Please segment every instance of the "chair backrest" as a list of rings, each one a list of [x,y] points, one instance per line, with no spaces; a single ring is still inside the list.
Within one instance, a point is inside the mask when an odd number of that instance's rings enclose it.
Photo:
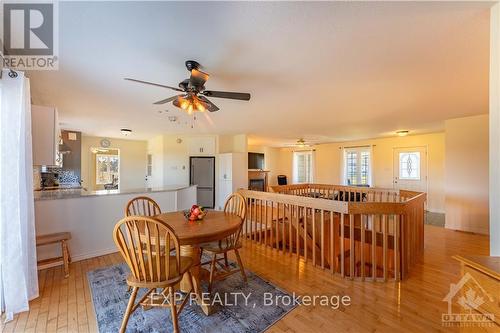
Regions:
[[[125,210],[125,216],[131,216],[135,215],[144,216],[155,216],[161,214],[161,210],[158,204],[152,199],[144,196],[140,196],[132,199],[127,203]]]
[[[240,194],[238,193],[232,193],[226,200],[224,207],[224,212],[231,213],[238,215],[242,220],[244,220],[246,216],[246,201],[244,197]]]
[[[279,175],[277,176],[278,184],[279,185],[287,185],[287,176],[285,175]]]
[[[225,246],[234,246],[238,242],[241,232],[246,216],[246,208],[247,210],[246,200],[241,194],[237,193],[232,193],[226,200],[224,207],[224,212],[238,215],[241,218],[242,222],[239,229],[233,234],[227,237],[223,242]]]
[[[162,221],[154,218],[143,216],[130,216],[122,219],[115,226],[113,234],[114,241],[129,267],[135,279],[141,282],[158,282],[175,278],[179,276],[180,266],[180,250],[179,241],[173,229]],[[175,256],[171,253],[175,250]]]

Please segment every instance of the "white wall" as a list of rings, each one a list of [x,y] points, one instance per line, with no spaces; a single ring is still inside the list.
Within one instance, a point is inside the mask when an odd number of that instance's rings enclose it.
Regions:
[[[187,137],[183,136],[167,135],[163,135],[163,185],[174,185],[180,184],[185,185],[189,184],[189,165],[188,142]],[[181,138],[182,142],[178,143],[177,139]]]
[[[490,162],[490,188],[489,192],[490,196],[490,256],[500,256],[500,206],[498,200],[500,196],[500,101],[500,4],[496,3],[491,9],[490,30],[490,103],[490,136],[489,140],[490,146],[489,150]]]
[[[446,228],[485,234],[489,234],[489,174],[489,157],[488,114],[478,116],[446,120],[445,125],[446,164],[445,171],[445,184]]]
[[[149,183],[152,187],[160,187],[164,184],[163,175],[164,171],[163,160],[163,148],[164,150],[163,141],[163,136],[160,135],[148,140],[148,154],[152,154],[152,171]]]
[[[120,189],[124,190],[131,189],[139,189],[145,187],[145,180],[147,169],[147,141],[116,139],[108,139],[112,142],[110,148],[120,149]],[[90,190],[92,185],[92,176],[94,173],[95,164],[91,163],[92,159],[92,154],[90,149],[93,147],[100,147],[100,142],[103,138],[102,137],[82,136],[81,177],[84,186]]]

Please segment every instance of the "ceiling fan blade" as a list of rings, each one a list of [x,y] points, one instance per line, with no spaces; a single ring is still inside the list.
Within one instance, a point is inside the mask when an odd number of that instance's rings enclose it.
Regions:
[[[209,112],[215,112],[221,109],[219,109],[219,108],[205,97],[200,95],[197,96],[200,101],[203,102],[204,105]]]
[[[190,80],[190,84],[195,87],[203,87],[205,83],[209,78],[209,74],[208,74],[197,69],[192,69],[191,72]]]
[[[174,96],[158,101],[152,104],[159,105],[165,104],[167,103],[175,100],[180,96],[182,95],[177,95],[179,96]]]
[[[251,95],[248,93],[229,92],[217,91],[205,90],[204,92],[203,90],[203,95],[210,97],[222,98],[231,99],[242,100],[246,100],[246,101],[250,100]]]
[[[141,83],[156,86],[171,89],[176,91],[183,92],[183,90],[178,88],[165,85],[154,83],[146,81],[139,80],[130,78],[125,78],[125,80]]]

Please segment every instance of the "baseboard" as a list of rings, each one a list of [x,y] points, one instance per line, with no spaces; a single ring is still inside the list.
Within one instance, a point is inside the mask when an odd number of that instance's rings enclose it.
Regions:
[[[433,209],[427,208],[426,211],[433,213],[445,214],[445,211],[443,210],[437,209]]]
[[[485,235],[489,235],[489,229],[479,228],[467,228],[469,229],[460,228],[460,226],[453,225],[449,225],[445,224],[445,228],[448,229],[456,231],[464,232],[469,233]]]
[[[75,262],[83,260],[101,256],[117,252],[118,251],[116,247],[112,247],[114,248],[103,249],[85,253],[84,254],[72,255],[71,258],[72,262]],[[41,270],[45,269],[62,265],[62,262],[54,262],[56,263],[52,263],[44,265],[40,265],[37,270]]]

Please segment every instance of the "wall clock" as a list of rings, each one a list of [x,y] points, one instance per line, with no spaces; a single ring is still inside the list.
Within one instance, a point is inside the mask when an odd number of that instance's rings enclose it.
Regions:
[[[109,148],[111,144],[110,140],[105,138],[101,140],[100,143],[101,147],[105,148]]]

